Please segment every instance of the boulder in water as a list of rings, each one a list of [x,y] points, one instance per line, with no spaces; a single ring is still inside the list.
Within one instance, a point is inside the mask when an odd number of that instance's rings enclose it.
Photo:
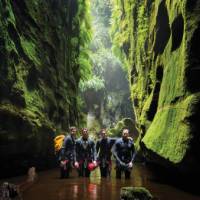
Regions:
[[[121,187],[120,198],[122,200],[152,200],[154,199],[150,192],[145,188],[143,187],[123,187],[122,189]]]

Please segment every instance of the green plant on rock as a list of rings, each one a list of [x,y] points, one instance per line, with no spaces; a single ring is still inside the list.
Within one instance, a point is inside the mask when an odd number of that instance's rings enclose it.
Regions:
[[[79,44],[79,56],[77,62],[80,68],[80,75],[81,79],[87,80],[90,77],[91,73],[91,63],[89,46],[92,36],[91,22],[90,15],[90,1],[88,0],[79,0],[78,3],[78,12],[74,20],[74,24],[78,23],[80,32],[78,38],[78,40],[73,40],[73,44],[75,42]]]
[[[82,92],[84,92],[88,90],[92,90],[97,91],[101,90],[105,88],[104,80],[100,78],[97,76],[93,76],[92,78],[86,81],[81,81],[79,86]]]

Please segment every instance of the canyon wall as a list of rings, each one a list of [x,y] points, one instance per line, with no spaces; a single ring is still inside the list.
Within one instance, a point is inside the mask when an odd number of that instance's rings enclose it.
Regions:
[[[1,176],[12,175],[12,173],[20,173],[29,166],[34,165],[40,168],[45,168],[51,165],[54,159],[53,139],[57,130],[67,130],[69,126],[78,123],[79,115],[77,104],[77,97],[78,85],[80,77],[80,67],[77,61],[79,56],[80,44],[79,36],[81,31],[80,28],[81,21],[84,21],[84,14],[80,12],[84,5],[80,5],[81,1],[73,0],[36,0],[32,1],[26,0],[1,0],[0,3],[0,155],[1,165],[0,167],[2,171]]]
[[[200,50],[200,0],[135,0],[123,1],[113,0],[113,25],[111,34],[114,44],[113,49],[123,61],[128,68],[132,100],[137,123],[137,127],[140,133],[138,143],[145,157],[154,162],[168,166],[176,167],[184,172],[189,171],[198,171],[200,159],[200,152],[198,148],[200,140],[199,134],[200,106],[200,58],[199,54]]]

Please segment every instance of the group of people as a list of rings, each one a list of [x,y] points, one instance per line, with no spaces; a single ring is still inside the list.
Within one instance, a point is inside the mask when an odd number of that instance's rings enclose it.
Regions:
[[[125,178],[129,179],[131,174],[131,170],[133,166],[133,162],[136,154],[133,141],[129,136],[129,130],[126,128],[122,130],[122,138],[110,138],[107,134],[106,129],[102,129],[100,132],[100,138],[95,144],[95,141],[89,137],[88,129],[84,127],[81,131],[81,135],[82,134],[80,138],[76,139],[76,135],[77,131],[76,127],[70,127],[70,132],[64,139],[62,147],[59,154],[60,170],[61,178],[68,178],[72,168],[76,168],[80,177],[89,177],[92,170],[99,166],[100,167],[101,177],[106,177],[110,176],[111,170],[111,163],[112,165],[111,159],[112,153],[116,161],[116,178],[120,178],[123,171],[125,174]]]

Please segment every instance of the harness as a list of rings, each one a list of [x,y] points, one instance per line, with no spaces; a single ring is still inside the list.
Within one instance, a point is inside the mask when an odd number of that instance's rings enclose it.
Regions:
[[[118,152],[117,152],[119,157],[123,162],[127,163],[131,161],[133,154],[132,148],[131,150],[133,144],[132,143],[132,142],[128,140],[127,142],[126,142],[122,140],[119,142]]]
[[[76,147],[79,148],[78,151],[79,156],[78,154],[80,161],[79,159],[79,164],[85,163],[86,166],[86,162],[87,162],[91,161],[93,156],[92,153],[93,153],[92,150],[92,141],[88,139],[89,140],[83,140],[82,138],[78,141],[77,142],[78,146]]]

